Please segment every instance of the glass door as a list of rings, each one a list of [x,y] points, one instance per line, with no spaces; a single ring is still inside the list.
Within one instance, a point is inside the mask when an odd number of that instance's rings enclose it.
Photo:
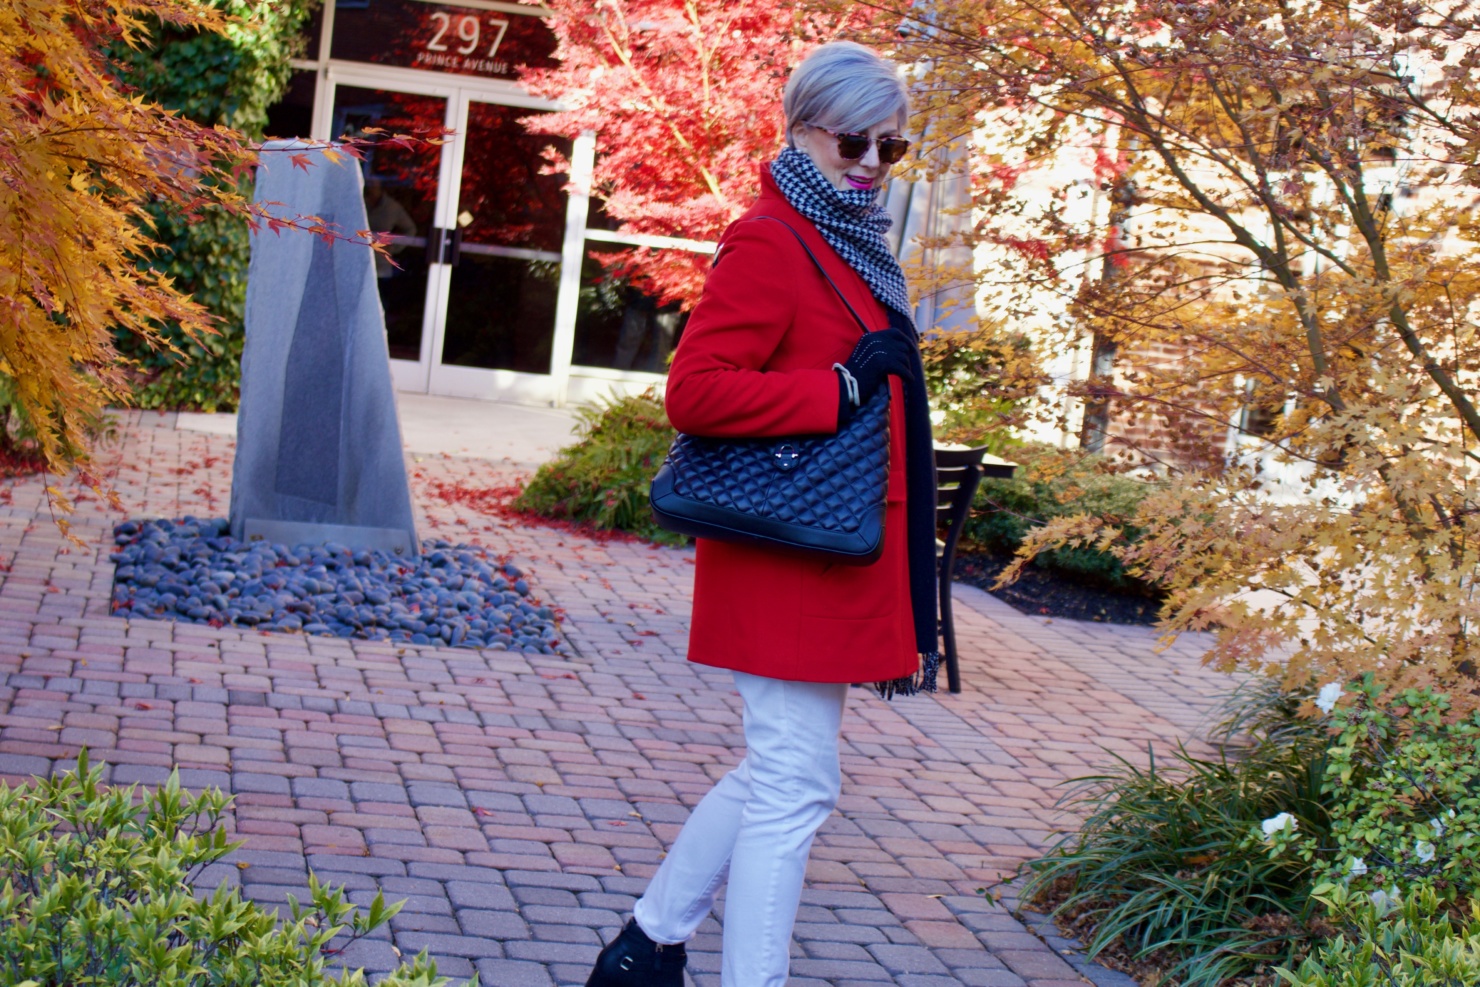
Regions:
[[[388,257],[376,257],[377,284],[384,313],[393,380],[398,390],[471,397],[546,402],[556,397],[551,371],[567,214],[566,175],[546,174],[545,150],[552,146],[569,153],[566,139],[530,132],[520,121],[547,112],[527,105],[508,105],[464,86],[402,84],[335,67],[326,130],[335,137],[349,134],[369,141],[362,163],[369,228],[389,236]],[[398,140],[396,135],[434,133],[445,127],[453,132],[441,144]]]
[[[445,253],[447,296],[430,383],[432,393],[545,401],[553,398],[550,375],[567,207],[566,175],[546,173],[545,149],[553,146],[569,155],[568,140],[531,132],[521,121],[540,114],[529,107],[494,103],[470,95],[459,100],[461,112],[452,157],[457,190]]]
[[[448,95],[399,91],[335,81],[329,131],[333,136],[350,135],[370,141],[361,164],[369,229],[388,235],[387,255],[375,257],[376,281],[385,317],[387,341],[396,388],[425,391],[431,354],[431,338],[426,329],[434,316],[437,291],[436,223],[444,181],[443,148],[430,143],[396,141],[395,134],[435,133],[446,125],[450,101]]]

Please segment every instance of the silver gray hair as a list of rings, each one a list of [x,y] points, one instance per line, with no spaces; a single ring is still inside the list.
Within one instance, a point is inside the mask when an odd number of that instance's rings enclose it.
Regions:
[[[794,146],[792,130],[799,121],[839,132],[861,132],[883,121],[897,119],[903,128],[909,118],[909,95],[897,67],[868,48],[852,42],[837,41],[825,44],[812,51],[793,72],[785,87],[783,101],[788,145]]]

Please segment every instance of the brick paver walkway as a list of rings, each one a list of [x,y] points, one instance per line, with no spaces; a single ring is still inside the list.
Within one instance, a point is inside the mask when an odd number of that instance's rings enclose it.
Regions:
[[[204,882],[239,881],[248,896],[273,905],[305,890],[308,869],[366,902],[377,888],[408,903],[384,936],[356,945],[349,962],[380,971],[426,947],[447,973],[502,987],[581,984],[599,945],[615,932],[695,801],[742,755],[738,701],[727,674],[683,661],[693,554],[626,542],[599,543],[546,528],[513,527],[432,496],[433,483],[495,486],[511,481],[509,466],[475,459],[411,457],[423,533],[491,546],[531,572],[537,594],[563,609],[574,658],[379,644],[110,617],[110,526],[124,515],[88,498],[74,521],[86,547],[69,546],[49,518],[38,479],[0,485],[0,762],[0,776],[15,781],[71,760],[85,743],[117,783],[162,781],[175,766],[188,786],[218,786],[235,794],[234,830],[247,846]],[[1026,617],[969,586],[956,589],[965,692],[887,703],[854,689],[844,727],[842,802],[816,842],[797,932],[792,985],[1063,987],[1085,983],[1079,972],[1001,907],[974,892],[1040,850],[1071,819],[1055,809],[1061,782],[1108,763],[1107,749],[1133,759],[1193,736],[1228,681],[1198,665],[1201,642],[1186,638],[1159,654],[1150,630]],[[228,508],[232,440],[174,429],[171,415],[129,414],[108,460],[127,516],[223,516]],[[689,949],[695,984],[718,986],[718,925],[709,921]],[[1129,983],[1123,976],[1080,965],[1099,984]]]

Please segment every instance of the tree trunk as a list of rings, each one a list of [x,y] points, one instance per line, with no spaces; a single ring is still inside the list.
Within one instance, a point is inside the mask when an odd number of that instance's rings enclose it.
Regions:
[[[1086,400],[1080,435],[1080,447],[1090,453],[1102,453],[1105,447],[1112,407],[1110,396],[1119,344],[1117,340],[1096,329],[1093,337],[1091,363],[1089,377],[1090,393]],[[1118,150],[1120,167],[1111,185],[1105,254],[1102,260],[1102,281],[1113,281],[1124,262],[1122,254],[1127,244],[1127,227],[1135,195],[1134,181],[1128,164],[1129,140],[1122,128]]]

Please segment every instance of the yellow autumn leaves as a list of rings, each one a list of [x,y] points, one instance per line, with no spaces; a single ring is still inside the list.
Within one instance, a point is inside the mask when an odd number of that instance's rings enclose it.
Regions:
[[[1110,403],[1110,453],[1166,480],[1131,519],[1064,518],[1034,532],[1026,552],[1064,544],[1098,544],[1167,591],[1165,629],[1213,631],[1212,659],[1222,666],[1277,671],[1296,684],[1323,683],[1371,671],[1389,685],[1433,684],[1452,693],[1459,709],[1480,705],[1480,409],[1480,256],[1473,231],[1480,198],[1479,27],[1466,6],[1434,12],[1396,3],[1163,2],[880,0],[887,28],[872,39],[918,69],[920,125],[969,140],[973,174],[1010,173],[1012,181],[977,181],[973,225],[959,239],[976,253],[980,305],[1034,335],[1045,360],[1107,349],[1117,355],[1111,372],[1069,392]]]
[[[228,131],[197,127],[122,89],[107,68],[104,45],[135,43],[149,18],[184,27],[219,29],[222,20],[208,6],[189,0],[13,0],[0,7],[0,366],[49,463],[59,468],[85,459],[88,447],[87,424],[126,393],[126,380],[111,345],[115,328],[153,338],[154,325],[172,321],[194,332],[209,331],[204,311],[160,276],[139,268],[137,261],[153,248],[140,203],[165,200],[188,207],[229,200],[231,184],[211,181],[250,154],[244,140]]]

